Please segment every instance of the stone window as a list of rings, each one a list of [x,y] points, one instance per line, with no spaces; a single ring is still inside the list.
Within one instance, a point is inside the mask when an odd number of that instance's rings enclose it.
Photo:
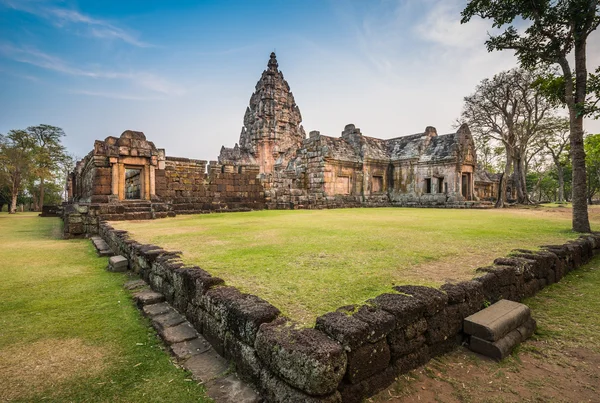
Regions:
[[[383,190],[383,177],[381,176],[373,176],[372,183],[372,191],[373,193],[382,192]]]
[[[438,183],[437,192],[439,193],[443,193],[444,191],[444,178],[437,178]]]
[[[425,178],[424,183],[424,193],[428,193],[426,194],[432,193],[432,179],[430,178]]]

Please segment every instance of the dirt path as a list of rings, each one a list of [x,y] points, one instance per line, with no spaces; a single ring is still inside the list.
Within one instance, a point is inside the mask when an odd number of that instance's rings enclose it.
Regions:
[[[519,354],[499,363],[493,361],[462,348],[439,359],[433,360],[425,366],[400,377],[397,383],[368,401],[373,402],[442,402],[446,403],[467,402],[600,402],[600,354],[582,348],[561,351],[550,348],[542,341],[531,341],[522,346]]]

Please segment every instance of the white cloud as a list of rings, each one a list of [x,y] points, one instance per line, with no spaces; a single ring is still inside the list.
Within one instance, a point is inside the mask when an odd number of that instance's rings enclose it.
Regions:
[[[119,40],[134,46],[145,48],[154,46],[138,39],[134,33],[119,27],[108,21],[95,18],[72,9],[58,7],[49,5],[49,2],[41,0],[0,0],[0,4],[4,4],[7,7],[20,11],[32,14],[45,19],[57,27],[67,27],[71,25],[83,25],[87,27],[87,34],[96,38],[112,40]]]
[[[45,69],[73,76],[87,77],[93,79],[118,80],[123,80],[129,82],[135,86],[156,93],[172,96],[178,96],[185,93],[185,88],[153,73],[141,71],[142,72],[123,72],[107,70],[93,70],[80,68],[72,65],[60,58],[40,51],[32,48],[19,48],[9,44],[0,44],[0,53],[6,57],[19,62],[36,66]]]

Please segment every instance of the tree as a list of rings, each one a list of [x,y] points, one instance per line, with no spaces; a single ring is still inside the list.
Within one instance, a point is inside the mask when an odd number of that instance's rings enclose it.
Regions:
[[[505,148],[505,165],[501,180],[498,199],[495,207],[504,207],[506,200],[507,181],[512,178],[516,189],[519,203],[528,203],[529,199],[526,186],[527,156],[529,144],[541,133],[548,117],[552,112],[553,106],[540,94],[531,87],[536,77],[535,73],[518,68],[495,75],[492,79],[484,79],[477,87],[474,94],[464,98],[465,103],[461,117],[469,126],[478,143],[484,143],[489,144],[491,140],[498,142]]]
[[[33,163],[35,145],[35,141],[27,131],[21,130],[12,130],[5,136],[0,135],[0,177],[6,184],[10,191],[11,202],[9,208],[9,213],[16,213],[17,198],[24,182],[30,174]]]
[[[53,180],[56,176],[60,168],[61,161],[65,158],[66,152],[61,143],[61,138],[65,136],[63,129],[50,125],[43,124],[36,126],[31,126],[27,128],[27,132],[34,138],[36,143],[35,152],[35,167],[36,177],[39,181],[39,188],[37,196],[33,198],[38,200],[38,209],[41,210],[45,200],[45,184],[47,180]]]
[[[600,134],[596,134],[587,136],[584,141],[584,145],[586,154],[587,174],[587,183],[588,187],[587,192],[587,197],[589,204],[592,204],[593,198],[600,190]]]
[[[493,27],[505,30],[498,35],[489,37],[486,43],[488,51],[510,49],[514,50],[522,67],[529,68],[539,65],[558,65],[562,73],[564,93],[563,100],[569,111],[570,127],[570,143],[573,173],[573,230],[579,232],[590,232],[586,195],[585,151],[583,145],[583,117],[590,113],[587,100],[588,92],[587,84],[588,76],[586,61],[587,38],[600,25],[599,0],[470,0],[466,7],[462,12],[462,23],[467,23],[474,15],[493,20]],[[522,34],[512,24],[518,19],[522,19],[529,24]],[[569,59],[572,51],[574,55],[574,77]]]
[[[549,127],[548,132],[540,140],[540,144],[551,157],[557,172],[558,186],[557,202],[565,202],[565,195],[564,191],[565,185],[565,165],[564,154],[567,150],[569,143],[569,121],[566,119],[555,119],[553,123]]]

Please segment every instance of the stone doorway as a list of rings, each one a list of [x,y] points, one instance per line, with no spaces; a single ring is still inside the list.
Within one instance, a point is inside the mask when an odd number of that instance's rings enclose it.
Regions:
[[[142,168],[126,168],[125,173],[125,200],[138,200],[142,198]]]
[[[469,173],[463,173],[462,176],[462,195],[466,200],[470,200],[472,199],[471,194],[472,194],[471,185],[471,174]]]

